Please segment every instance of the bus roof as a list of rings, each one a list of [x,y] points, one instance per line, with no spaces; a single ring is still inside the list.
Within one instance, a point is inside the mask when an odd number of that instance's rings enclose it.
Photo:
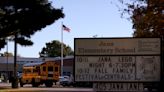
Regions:
[[[42,64],[46,62],[39,62],[37,63],[27,63],[23,65],[24,67],[37,66]]]

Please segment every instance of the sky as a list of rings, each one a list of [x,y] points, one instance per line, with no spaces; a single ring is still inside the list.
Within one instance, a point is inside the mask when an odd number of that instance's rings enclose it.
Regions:
[[[63,6],[63,13],[65,14],[65,18],[57,20],[52,24],[47,26],[40,31],[35,33],[32,37],[31,40],[35,43],[31,46],[26,47],[18,45],[18,55],[24,57],[39,57],[39,53],[44,46],[45,48],[45,44],[52,41],[52,40],[56,40],[61,41],[61,28],[62,23],[72,30],[69,32],[64,31],[63,34],[63,43],[64,43],[69,46],[74,50],[74,38],[83,38],[87,37],[87,38],[95,36],[100,37],[105,37],[109,38],[118,37],[132,37],[133,32],[132,25],[131,21],[130,21],[125,18],[121,18],[121,13],[116,5],[118,0],[51,0],[52,4],[53,7],[58,8],[62,8]],[[8,44],[8,52],[10,52],[14,53],[14,46],[13,42],[9,42]],[[7,51],[7,49],[5,46],[0,52],[1,53]],[[113,1],[115,2],[110,2]]]

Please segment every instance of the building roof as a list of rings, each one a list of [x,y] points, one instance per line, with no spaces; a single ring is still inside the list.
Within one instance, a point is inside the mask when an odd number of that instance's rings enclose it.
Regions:
[[[21,57],[17,57],[17,62],[23,62],[27,63],[28,61],[31,62],[42,62],[44,60],[41,58],[29,58]],[[0,57],[0,63],[14,63],[14,57]]]
[[[45,57],[44,60],[47,61],[56,60],[54,61],[58,60],[61,60],[61,57]],[[75,57],[73,56],[67,56],[62,58],[64,59],[63,60],[69,59],[73,59]]]
[[[32,63],[33,62],[37,62],[50,61],[57,61],[61,60],[61,57],[46,57],[36,58],[22,57],[17,57],[17,64],[23,64],[31,62]],[[14,63],[14,57],[1,57],[0,55],[0,64],[3,63]],[[64,59],[62,60],[72,59],[75,57],[73,56],[67,56],[62,58]]]

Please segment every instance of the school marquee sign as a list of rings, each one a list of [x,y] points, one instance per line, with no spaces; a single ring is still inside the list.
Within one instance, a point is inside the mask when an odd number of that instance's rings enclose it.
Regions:
[[[159,38],[75,38],[74,43],[75,41],[75,81],[79,81],[100,82],[159,82],[160,80],[161,64],[160,66],[161,60],[160,56],[161,54],[161,39]]]

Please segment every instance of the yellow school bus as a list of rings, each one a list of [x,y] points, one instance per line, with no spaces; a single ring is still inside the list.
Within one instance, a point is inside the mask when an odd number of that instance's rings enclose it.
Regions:
[[[23,85],[28,84],[32,84],[33,87],[36,87],[42,84],[45,84],[46,87],[52,87],[54,82],[56,83],[59,79],[60,73],[60,64],[54,61],[45,61],[47,62],[33,63],[28,63],[23,66],[23,72],[21,77],[19,81],[20,81],[20,86],[23,87]]]

